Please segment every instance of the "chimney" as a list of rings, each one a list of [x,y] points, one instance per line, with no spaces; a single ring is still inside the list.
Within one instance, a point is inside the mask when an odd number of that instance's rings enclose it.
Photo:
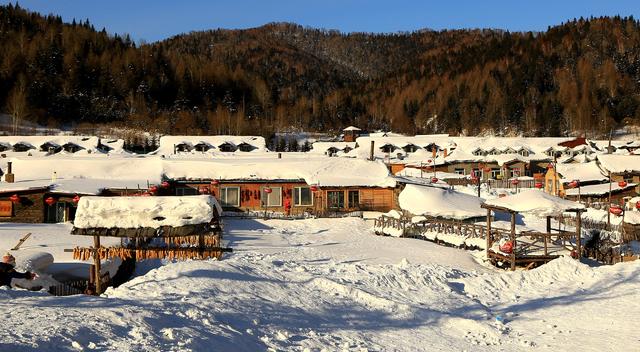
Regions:
[[[5,175],[5,182],[9,183],[13,183],[15,182],[15,178],[13,173],[12,172],[12,162],[7,162],[7,172]]]
[[[375,142],[372,140],[370,144],[370,160],[373,161],[374,159],[374,148]]]

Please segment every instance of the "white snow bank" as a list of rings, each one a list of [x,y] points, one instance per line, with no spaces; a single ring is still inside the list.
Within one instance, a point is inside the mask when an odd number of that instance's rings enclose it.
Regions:
[[[399,203],[401,208],[410,212],[415,215],[422,215],[435,217],[450,218],[459,220],[483,216],[487,214],[480,206],[482,199],[474,196],[452,190],[425,186],[411,185],[407,185],[399,196]]]
[[[541,217],[560,215],[564,212],[571,210],[582,209],[586,208],[582,204],[550,195],[540,190],[526,190],[514,195],[488,200],[484,204],[492,206],[506,208],[521,213],[527,213]]]
[[[221,209],[214,197],[207,195],[199,196],[167,197],[82,197],[79,201],[74,224],[78,228],[137,228],[144,227],[157,228],[161,226],[179,226],[209,223],[214,216],[214,207],[221,215]]]

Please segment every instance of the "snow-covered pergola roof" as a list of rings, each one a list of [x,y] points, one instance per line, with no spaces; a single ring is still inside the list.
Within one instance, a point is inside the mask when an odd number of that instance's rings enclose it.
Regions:
[[[558,216],[565,212],[576,211],[581,211],[585,209],[584,205],[579,203],[567,200],[548,194],[541,190],[526,190],[514,195],[485,201],[482,207],[488,209],[516,213],[526,213],[541,217],[550,216]]]
[[[79,229],[96,228],[123,228],[127,229],[146,228],[159,228],[165,226],[177,227],[191,225],[209,224],[217,214],[221,214],[222,210],[213,196],[205,195],[200,196],[166,197],[96,197],[92,196],[82,197],[79,202],[74,222],[74,226]]]
[[[584,186],[580,186],[580,188],[574,188],[565,190],[566,195],[576,196],[579,194],[583,196],[600,196],[608,194],[611,186],[611,192],[617,193],[634,187],[638,184],[633,183],[629,183],[622,187],[616,182],[612,182],[610,183],[600,184]]]

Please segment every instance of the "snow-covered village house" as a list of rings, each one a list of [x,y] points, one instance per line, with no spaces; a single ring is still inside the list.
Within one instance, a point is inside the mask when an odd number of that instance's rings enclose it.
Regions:
[[[280,213],[300,214],[304,213],[323,214],[330,212],[345,212],[361,210],[390,211],[395,205],[395,180],[389,174],[383,163],[341,158],[311,157],[286,159],[261,157],[253,158],[220,159],[207,161],[189,160],[165,161],[165,176],[173,185],[176,195],[205,194],[212,194],[219,200],[225,211],[266,211]]]

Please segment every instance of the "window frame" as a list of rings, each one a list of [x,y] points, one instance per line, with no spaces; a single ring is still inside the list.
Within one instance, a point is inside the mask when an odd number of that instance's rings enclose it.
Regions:
[[[344,191],[342,190],[330,190],[332,191],[327,191],[327,208],[330,209],[344,209],[345,204],[345,200]],[[341,194],[342,196],[341,198],[342,204],[338,204],[338,206],[336,207],[331,205],[330,202],[330,194]]]
[[[271,187],[266,186],[262,186],[260,189],[261,199],[261,205],[264,207],[282,207],[283,205],[282,188],[281,186]],[[269,205],[269,200],[271,196],[277,194],[280,198],[279,199],[279,204],[275,205]],[[268,187],[273,191],[271,193],[267,193],[263,191]],[[266,199],[264,199],[264,195],[266,195]]]
[[[300,207],[304,207],[313,206],[314,202],[314,197],[313,192],[310,187],[306,186],[295,186],[297,187],[293,187],[293,206]],[[310,203],[308,204],[304,204],[296,202],[296,197],[299,200],[303,199],[302,198],[302,189],[307,189],[310,193]]]
[[[360,190],[348,190],[346,199],[347,203],[349,209],[358,208],[359,208],[360,204]],[[356,204],[352,204],[351,194],[353,193],[357,194],[357,202]]]
[[[219,195],[220,205],[223,207],[240,207],[241,203],[240,197],[241,191],[241,187],[239,186],[221,186],[220,189]],[[228,189],[235,189],[237,190],[237,194],[236,201],[237,199],[237,204],[231,204],[227,202],[226,201],[228,197],[227,198]],[[225,200],[223,202],[223,192],[224,194],[224,198]]]

